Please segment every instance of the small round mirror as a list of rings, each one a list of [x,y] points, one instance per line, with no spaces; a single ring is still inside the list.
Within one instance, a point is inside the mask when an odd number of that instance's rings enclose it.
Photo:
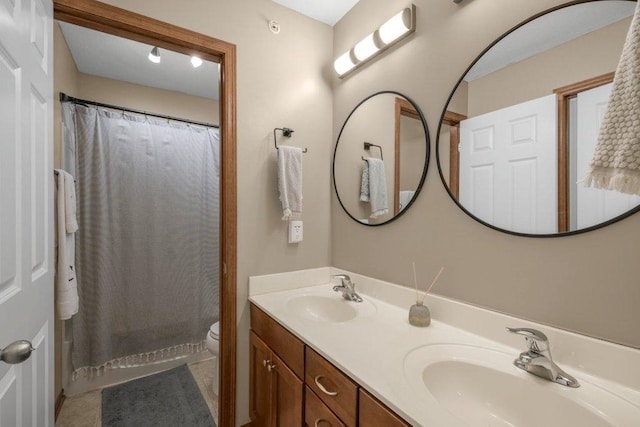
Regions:
[[[429,134],[425,118],[417,105],[409,98],[399,93],[391,91],[382,91],[369,96],[359,103],[348,116],[339,134],[334,153],[333,166],[333,177],[335,190],[341,206],[350,217],[362,224],[372,226],[385,224],[397,218],[407,210],[417,197],[426,176],[430,150]]]
[[[441,177],[453,200],[470,216],[489,227],[508,233],[529,236],[553,236],[578,233],[601,227],[638,211],[640,197],[584,186],[584,179],[594,155],[601,120],[606,110],[616,68],[636,5],[635,1],[609,0],[605,1],[587,1],[561,6],[526,21],[491,44],[471,65],[455,87],[443,112],[438,134],[437,153]]]

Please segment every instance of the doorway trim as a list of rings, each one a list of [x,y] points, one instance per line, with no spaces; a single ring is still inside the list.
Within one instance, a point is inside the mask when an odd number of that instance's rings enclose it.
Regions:
[[[570,186],[569,179],[569,102],[581,92],[595,88],[612,82],[614,78],[615,72],[605,74],[564,86],[553,90],[557,97],[557,121],[558,125],[557,147],[558,177],[558,233],[570,232],[569,191]]]
[[[221,150],[221,197],[220,264],[221,268],[220,287],[220,323],[221,321],[219,367],[224,374],[219,376],[218,426],[235,426],[236,392],[236,331],[237,311],[236,306],[237,284],[237,213],[236,142],[237,137],[236,102],[236,46],[218,39],[116,7],[93,0],[53,0],[54,14],[55,19],[189,55],[198,54],[203,59],[209,60],[220,64],[220,128]]]
[[[459,196],[459,150],[460,136],[459,132],[460,126],[460,122],[467,119],[467,116],[447,110],[444,115],[442,123],[450,126],[449,160],[449,190],[457,200]]]
[[[395,157],[394,162],[394,215],[398,215],[400,211],[400,152],[401,130],[401,117],[404,116],[413,119],[421,120],[419,113],[410,102],[405,99],[396,96],[395,101],[395,109],[394,148]]]

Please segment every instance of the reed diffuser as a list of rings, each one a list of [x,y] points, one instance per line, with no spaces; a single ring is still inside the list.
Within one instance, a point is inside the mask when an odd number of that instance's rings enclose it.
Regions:
[[[423,327],[429,326],[431,322],[431,317],[429,309],[424,303],[426,297],[437,281],[444,270],[444,267],[442,267],[429,286],[422,297],[420,297],[418,288],[417,277],[415,267],[415,262],[412,261],[414,280],[414,284],[416,292],[416,303],[410,307],[409,314],[409,323],[414,326]]]

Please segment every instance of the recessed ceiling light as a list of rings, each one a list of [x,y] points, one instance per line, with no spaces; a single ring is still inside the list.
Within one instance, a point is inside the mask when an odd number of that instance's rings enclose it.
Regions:
[[[159,50],[157,47],[153,47],[153,48],[149,54],[148,57],[149,60],[154,63],[160,63],[161,59],[160,57]]]
[[[192,56],[190,60],[193,67],[196,68],[200,67],[203,63],[203,60],[200,58],[196,56]]]

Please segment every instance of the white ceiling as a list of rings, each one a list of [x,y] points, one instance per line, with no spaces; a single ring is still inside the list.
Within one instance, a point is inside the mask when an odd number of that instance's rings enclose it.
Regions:
[[[561,9],[543,16],[529,23],[510,34],[498,43],[477,62],[465,77],[465,81],[471,81],[555,47],[581,36],[633,15],[636,6],[636,2],[622,1],[603,1],[579,4]]]
[[[314,19],[332,26],[336,24],[351,8],[357,4],[359,0],[273,0],[274,2],[296,11]]]
[[[147,57],[153,46],[77,26],[63,22],[59,22],[62,32],[79,71],[88,74],[192,95],[214,99],[219,99],[218,64],[206,60],[199,68],[192,68],[189,56],[168,50],[160,49],[161,62],[157,64],[150,62]]]

